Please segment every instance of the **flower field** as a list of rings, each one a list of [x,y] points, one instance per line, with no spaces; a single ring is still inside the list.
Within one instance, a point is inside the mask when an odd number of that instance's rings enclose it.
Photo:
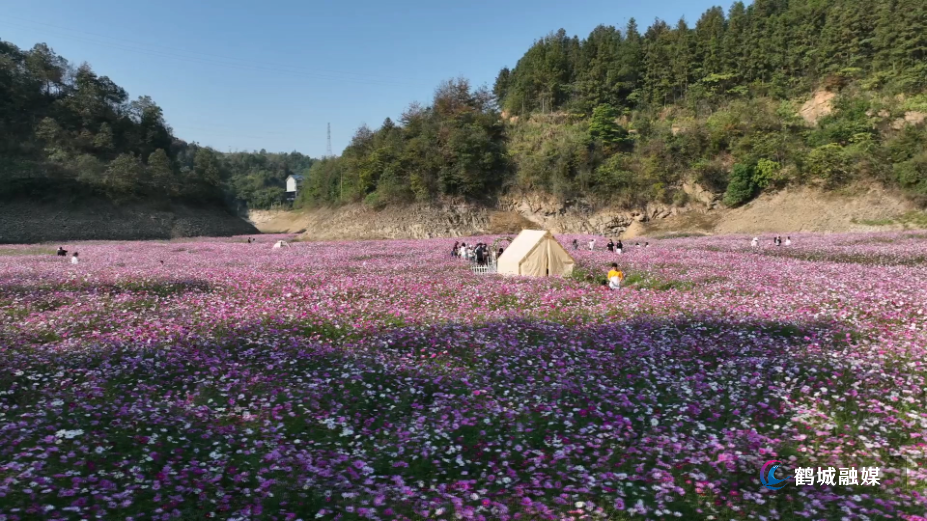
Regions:
[[[454,239],[293,244],[291,249],[271,250],[279,236],[162,242],[84,243],[67,247],[80,252],[81,265],[72,265],[45,246],[0,246],[0,521],[43,519],[501,519],[927,520],[927,317],[927,236],[910,233],[792,236],[793,246],[750,248],[749,237],[680,238],[651,242],[651,248],[628,247],[621,257],[602,251],[571,251],[580,267],[571,279],[524,279],[472,274],[466,263],[449,256]],[[787,484],[776,492],[761,486],[760,469],[769,459],[782,461],[781,477],[805,467],[879,467],[879,485]],[[612,261],[628,274],[628,286],[614,293],[598,284]]]

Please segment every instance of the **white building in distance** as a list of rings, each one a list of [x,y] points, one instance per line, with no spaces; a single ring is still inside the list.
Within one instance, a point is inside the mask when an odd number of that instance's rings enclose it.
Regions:
[[[303,180],[303,176],[299,175],[289,175],[286,180],[286,194],[288,199],[292,200],[296,198],[299,188]]]

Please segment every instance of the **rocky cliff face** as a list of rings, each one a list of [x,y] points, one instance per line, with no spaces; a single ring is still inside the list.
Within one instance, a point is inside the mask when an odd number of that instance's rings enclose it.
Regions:
[[[305,229],[304,238],[310,240],[377,239],[421,238],[465,236],[488,232],[490,228],[492,211],[486,208],[469,205],[445,205],[441,206],[421,205],[412,205],[375,210],[359,205],[351,205],[335,209],[317,209],[306,213],[299,226]]]
[[[510,196],[501,200],[492,208],[465,204],[413,205],[375,210],[360,205],[295,212],[254,212],[250,218],[261,231],[272,233],[301,233],[305,240],[340,240],[457,237],[486,234],[513,233],[525,228],[546,229],[558,234],[571,233],[587,233],[628,240],[640,236],[660,236],[678,233],[745,233],[805,231],[832,232],[863,231],[875,229],[871,223],[888,220],[915,210],[913,205],[899,196],[876,187],[860,187],[854,195],[838,195],[805,188],[766,194],[741,208],[729,209],[718,203],[719,196],[694,183],[683,185],[690,201],[683,206],[652,204],[636,210],[597,208],[580,201],[559,201],[543,195]]]
[[[686,186],[694,194],[701,194],[708,204],[698,202],[680,207],[671,205],[649,204],[645,207],[637,210],[626,210],[602,208],[596,208],[582,202],[560,202],[547,196],[529,195],[504,199],[500,205],[506,211],[515,212],[544,229],[548,229],[555,233],[586,233],[629,238],[640,228],[640,224],[663,219],[692,212],[705,212],[713,208],[715,196],[706,191],[698,185]]]
[[[87,240],[131,240],[164,239],[198,236],[228,236],[260,233],[253,225],[216,205],[192,206],[177,204],[162,206],[145,203],[117,206],[106,200],[84,201],[77,203],[44,203],[22,200],[0,202],[0,243],[14,243],[57,242]]]
[[[706,212],[713,207],[715,196],[696,185],[686,188],[692,191],[693,203],[682,207],[653,204],[635,211],[596,208],[582,201],[562,202],[550,197],[539,195],[512,196],[504,198],[493,208],[471,204],[411,205],[376,210],[359,205],[317,209],[301,212],[282,212],[252,211],[248,219],[264,233],[302,233],[303,238],[309,240],[344,240],[447,237],[516,232],[525,228],[546,229],[558,233],[587,233],[629,237],[640,232],[642,224],[691,212]]]

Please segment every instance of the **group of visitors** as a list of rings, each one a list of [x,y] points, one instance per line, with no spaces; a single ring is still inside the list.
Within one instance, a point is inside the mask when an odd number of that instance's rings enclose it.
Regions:
[[[56,255],[60,257],[67,257],[68,251],[63,248],[59,246],[58,250],[56,251]],[[79,264],[78,252],[75,251],[72,255],[70,260],[71,264]]]
[[[616,242],[611,240],[607,243],[606,248],[609,252],[613,252],[620,255],[624,253],[624,244],[619,238]],[[649,242],[645,242],[642,246],[640,242],[636,242],[634,246],[638,248],[642,247],[649,248],[650,246]]]
[[[620,255],[624,253],[625,249],[623,242],[619,239],[615,240],[610,239],[606,246],[607,251],[616,253]],[[592,238],[588,243],[588,247],[590,251],[594,251],[595,247],[596,239]],[[579,249],[579,244],[577,239],[573,239],[572,244],[574,251]],[[649,248],[650,246],[649,242],[645,242],[642,247],[640,242],[636,242],[635,247],[641,247]]]
[[[777,236],[773,238],[773,242],[775,246],[782,246],[783,244],[786,246],[792,246],[792,241],[790,236],[786,237],[784,242],[781,236]],[[759,248],[760,240],[758,237],[753,237],[751,242],[751,246],[755,249]]]
[[[451,253],[452,257],[460,258],[472,262],[479,266],[485,266],[491,262],[493,265],[505,250],[501,247],[495,250],[489,245],[485,243],[479,243],[468,245],[459,241],[455,243]]]

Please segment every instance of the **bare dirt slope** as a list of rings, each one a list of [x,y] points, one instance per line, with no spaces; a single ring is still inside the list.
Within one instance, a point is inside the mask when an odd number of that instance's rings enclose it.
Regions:
[[[155,205],[150,203],[134,203],[118,206],[106,200],[83,200],[78,203],[65,201],[49,202],[24,200],[0,201],[0,243],[13,243],[60,242],[87,240],[140,240],[203,236],[225,236],[257,234],[258,230],[248,222],[230,213],[220,205],[191,206],[180,204]]]
[[[819,232],[839,232],[860,231],[870,228],[865,222],[894,217],[914,209],[910,203],[883,191],[875,189],[848,197],[806,189],[796,192],[782,192],[759,198],[748,206],[728,211],[714,231],[723,234],[753,231],[778,232],[794,231]]]
[[[640,235],[658,235],[672,233],[737,234],[804,232],[845,232],[883,230],[903,226],[887,222],[915,210],[914,205],[895,194],[874,187],[851,194],[838,194],[806,188],[802,188],[770,194],[765,194],[745,206],[734,209],[723,209],[702,214],[687,214],[647,223]]]
[[[307,230],[310,218],[307,212],[275,210],[253,210],[249,212],[248,219],[260,232],[271,234],[280,234],[301,233]]]

